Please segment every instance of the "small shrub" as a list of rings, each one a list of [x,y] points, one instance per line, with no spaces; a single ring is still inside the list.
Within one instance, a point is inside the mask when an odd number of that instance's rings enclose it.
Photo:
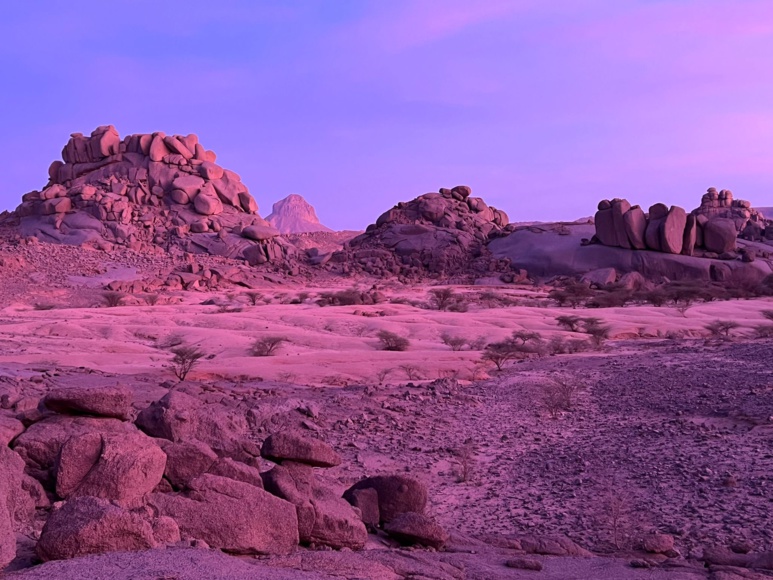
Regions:
[[[193,346],[180,346],[172,349],[174,356],[172,360],[172,368],[175,375],[182,382],[192,369],[205,354],[204,352]]]
[[[268,356],[272,356],[281,345],[288,340],[287,338],[278,336],[267,336],[256,340],[251,347],[250,352],[251,356],[258,356],[263,357]]]
[[[592,290],[585,284],[572,279],[562,287],[553,289],[549,292],[548,297],[556,301],[561,307],[568,303],[574,308],[580,305],[586,300],[592,296]]]
[[[114,291],[107,291],[102,293],[102,298],[103,304],[107,307],[117,307],[122,305],[125,299],[125,295],[123,293]]]
[[[741,326],[740,324],[734,321],[715,320],[705,325],[706,330],[708,330],[712,337],[726,339],[730,338],[731,331]]]
[[[601,347],[610,336],[611,328],[607,325],[603,325],[600,319],[592,317],[587,317],[582,319],[583,328],[583,332],[590,335],[591,341],[597,348]]]
[[[577,387],[569,382],[557,379],[552,379],[551,383],[545,385],[543,393],[543,403],[546,409],[552,418],[557,418],[562,412],[571,410],[574,397],[577,391]]]
[[[457,475],[457,482],[460,483],[470,482],[474,479],[476,462],[475,447],[472,441],[468,440],[460,447],[455,452],[458,463],[456,477]]]
[[[762,324],[764,325],[759,325],[755,327],[755,334],[756,338],[773,338],[773,325],[769,324]]]
[[[56,308],[56,305],[51,303],[38,303],[34,304],[33,308],[38,311],[47,311]]]
[[[475,351],[479,351],[484,349],[486,345],[486,339],[484,336],[480,336],[474,339],[468,339],[467,342],[469,350]]]
[[[518,330],[512,332],[512,339],[517,342],[520,341],[520,344],[524,345],[530,342],[542,342],[542,336],[537,332],[530,331],[524,330]]]
[[[245,295],[251,305],[255,306],[261,301],[263,297],[262,293],[254,291],[250,291],[245,293]]]
[[[405,373],[407,378],[412,381],[421,379],[421,374],[419,369],[417,366],[410,364],[405,364],[398,367]]]
[[[381,344],[381,349],[389,351],[406,351],[410,345],[410,341],[406,338],[400,336],[396,333],[384,330],[380,330],[377,336]]]
[[[182,345],[184,341],[182,336],[179,334],[171,334],[162,341],[157,343],[157,348],[164,349],[171,349],[178,346]]]
[[[291,384],[295,382],[297,378],[297,376],[294,372],[285,371],[277,374],[277,378],[282,382],[289,383]]]
[[[761,313],[763,317],[769,320],[773,321],[773,310],[762,310]]]
[[[429,302],[432,307],[437,310],[444,311],[448,310],[452,304],[453,304],[457,301],[458,297],[452,288],[434,288],[429,291]]]
[[[159,299],[159,295],[150,293],[148,294],[143,295],[143,299],[146,304],[150,306],[154,306],[158,303]]]
[[[388,375],[392,373],[394,369],[390,368],[383,368],[385,369],[380,369],[376,374],[379,384],[383,384],[383,383],[386,379]]]
[[[441,339],[444,344],[448,346],[454,351],[460,351],[468,344],[468,340],[463,337],[453,336],[447,333],[443,333],[441,336]]]

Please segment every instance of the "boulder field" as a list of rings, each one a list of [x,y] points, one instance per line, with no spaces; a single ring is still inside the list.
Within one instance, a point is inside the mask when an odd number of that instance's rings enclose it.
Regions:
[[[134,551],[167,546],[207,546],[233,554],[288,555],[299,545],[356,550],[364,548],[369,530],[381,528],[397,542],[442,548],[450,536],[425,514],[427,486],[413,476],[387,474],[361,480],[341,496],[316,471],[341,465],[342,459],[326,442],[292,430],[272,432],[259,445],[252,439],[246,413],[207,404],[183,392],[172,391],[137,414],[132,405],[132,393],[125,388],[73,387],[55,388],[42,397],[38,406],[18,415],[18,426],[8,437],[11,446],[0,446],[0,566],[6,566],[16,555],[16,533],[35,529],[35,512],[45,519],[35,550],[41,561],[60,560],[115,551]],[[261,473],[258,468],[259,461],[272,461],[275,467]]]

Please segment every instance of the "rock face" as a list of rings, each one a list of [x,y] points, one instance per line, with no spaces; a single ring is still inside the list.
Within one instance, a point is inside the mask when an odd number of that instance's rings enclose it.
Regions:
[[[291,194],[272,205],[272,213],[265,217],[269,224],[283,234],[291,234],[323,231],[328,232],[332,230],[320,223],[314,208],[299,194]]]
[[[245,252],[252,252],[252,263],[284,260],[292,247],[276,235],[257,243],[242,236],[240,231],[251,225],[269,225],[257,213],[257,204],[237,174],[215,164],[216,155],[202,146],[195,135],[133,134],[121,139],[113,125],[99,127],[88,136],[75,132],[63,149],[61,161],[54,161],[49,168],[49,181],[43,189],[25,194],[15,212],[23,236],[35,236],[44,241],[81,245],[85,244],[107,249],[119,244],[146,253],[173,245],[192,253],[204,253],[247,259]]]
[[[344,270],[356,269],[378,276],[397,275],[407,277],[445,276],[478,270],[485,271],[510,271],[509,264],[498,264],[492,261],[486,249],[486,244],[490,238],[501,235],[508,224],[507,214],[486,204],[481,198],[470,196],[471,190],[466,186],[457,186],[452,189],[441,188],[439,193],[427,193],[407,202],[401,202],[383,214],[360,235],[351,240],[342,251],[333,254],[331,262],[344,264]]]
[[[140,412],[136,422],[137,426],[150,436],[167,439],[174,442],[187,442],[198,441],[207,444],[217,455],[239,459],[258,455],[257,449],[253,453],[250,448],[252,444],[247,441],[249,428],[244,414],[229,411],[218,405],[207,405],[195,397],[179,391],[172,391]]]
[[[114,434],[132,435],[137,433],[137,429],[131,424],[116,419],[85,417],[73,417],[56,415],[42,420],[32,425],[13,442],[13,449],[25,460],[27,472],[40,481],[53,487],[56,466],[62,446],[73,437],[94,433],[107,435]]]
[[[20,456],[6,447],[0,447],[0,570],[13,560],[16,555],[16,538],[15,534],[34,509],[30,496],[22,487],[24,463]]]
[[[105,435],[98,433],[87,433],[71,438],[62,446],[57,463],[56,476],[56,490],[59,497],[66,498],[88,496],[106,499],[126,508],[137,508],[143,505],[147,495],[160,483],[166,464],[166,455],[152,439],[141,433],[114,435]]]
[[[661,203],[651,206],[647,215],[637,206],[630,206],[626,200],[601,200],[595,218],[595,239],[603,245],[641,250],[646,249],[659,252],[692,256],[699,249],[718,254],[733,252],[736,248],[736,237],[757,241],[773,238],[773,222],[766,220],[760,212],[751,208],[749,201],[735,200],[729,190],[718,191],[714,188],[710,188],[704,195],[700,206],[689,214],[677,206],[668,207]]]

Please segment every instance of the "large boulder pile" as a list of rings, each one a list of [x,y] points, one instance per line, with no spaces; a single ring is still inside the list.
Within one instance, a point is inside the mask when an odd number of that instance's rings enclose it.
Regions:
[[[315,232],[331,232],[331,229],[321,224],[312,205],[307,202],[301,195],[291,194],[284,198],[274,203],[272,207],[272,213],[266,217],[267,222],[282,234],[293,234]]]
[[[290,246],[278,236],[279,232],[259,216],[257,203],[237,174],[216,164],[216,155],[202,146],[196,135],[134,134],[121,138],[113,125],[99,127],[88,136],[74,132],[62,152],[62,160],[53,161],[49,169],[49,180],[43,190],[26,193],[15,212],[23,236],[35,236],[44,241],[81,245],[86,244],[106,249],[119,245],[146,252],[176,246],[193,253],[206,253],[249,260],[252,264],[282,260]]]
[[[485,244],[492,238],[502,234],[509,221],[506,212],[489,206],[480,197],[471,197],[471,189],[466,186],[457,186],[451,189],[441,188],[438,193],[427,193],[407,202],[401,202],[383,214],[360,235],[350,241],[343,250],[332,255],[332,262],[343,264],[344,269],[357,269],[373,275],[415,277],[430,275],[445,276],[479,270],[486,271],[509,270],[509,264],[492,263]]]
[[[694,255],[714,257],[736,251],[736,240],[739,234],[748,239],[762,240],[767,232],[773,237],[773,227],[766,227],[766,222],[760,213],[751,209],[748,201],[734,200],[730,191],[711,188],[703,197],[701,206],[688,214],[683,208],[658,203],[650,207],[646,214],[637,204],[633,206],[625,199],[602,200],[595,215],[595,240],[606,246],[638,250],[648,250],[673,254]]]

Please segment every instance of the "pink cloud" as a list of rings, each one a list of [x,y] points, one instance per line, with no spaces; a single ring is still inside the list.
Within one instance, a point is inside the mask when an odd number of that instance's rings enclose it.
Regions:
[[[372,47],[387,53],[397,53],[411,48],[428,44],[453,36],[472,26],[496,19],[509,17],[519,12],[527,11],[540,4],[535,0],[488,0],[484,2],[473,2],[469,0],[417,0],[409,2],[392,2],[376,4],[377,10],[370,12],[362,19],[346,27],[339,31],[338,38],[346,44],[353,42],[365,47]]]

